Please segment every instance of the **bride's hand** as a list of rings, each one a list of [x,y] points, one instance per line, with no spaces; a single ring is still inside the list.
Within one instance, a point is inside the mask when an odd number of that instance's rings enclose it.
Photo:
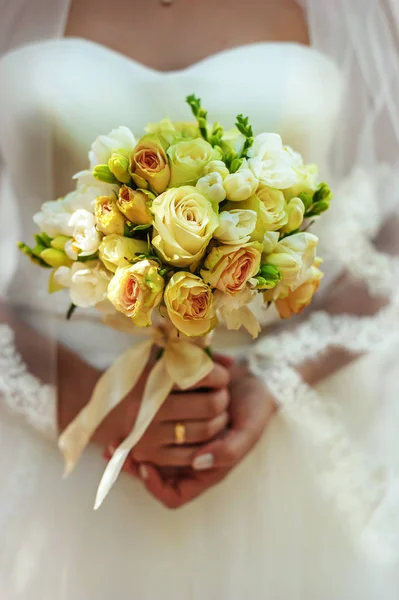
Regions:
[[[179,479],[166,477],[158,470],[151,465],[141,465],[140,474],[148,490],[160,501],[169,508],[177,508],[189,502],[203,493],[208,489],[223,480],[255,446],[275,410],[274,400],[261,381],[251,374],[245,366],[233,366],[230,370],[232,378],[230,386],[231,398],[229,410],[230,416],[230,427],[221,434],[219,438],[203,446],[196,454],[192,463],[192,469],[183,473]]]
[[[193,388],[187,391],[176,389],[169,396],[138,444],[133,449],[130,459],[134,463],[151,463],[161,467],[185,467],[190,466],[199,444],[207,443],[224,431],[229,421],[228,406],[230,398],[228,388],[230,377],[228,370],[221,365],[215,364],[213,371]],[[139,407],[145,381],[148,374],[148,369],[138,385],[116,410],[109,415],[97,432],[96,439],[107,446],[105,457],[109,458],[117,445],[127,436],[134,424]],[[176,424],[183,424],[185,432],[185,442],[179,445],[176,440]]]
[[[133,458],[138,462],[148,462],[165,467],[184,467],[190,465],[198,448],[197,444],[208,442],[225,429],[229,418],[227,410],[230,399],[228,389],[230,375],[227,369],[221,365],[215,364],[214,370],[191,390],[183,392],[176,389],[170,395],[141,440],[134,449]],[[59,405],[59,427],[61,432],[72,421],[88,400],[100,373],[83,362],[68,350],[64,350],[59,365],[58,373]],[[93,441],[105,448],[105,457],[109,458],[114,448],[130,433],[137,416],[144,388],[151,366],[149,365],[132,391],[104,420],[94,434]],[[175,427],[177,423],[184,423],[186,434],[185,445],[175,445]],[[125,465],[125,471],[135,474],[134,464],[129,459]]]

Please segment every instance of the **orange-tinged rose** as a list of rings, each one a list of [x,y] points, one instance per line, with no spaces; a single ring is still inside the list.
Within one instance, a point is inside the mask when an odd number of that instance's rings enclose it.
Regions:
[[[323,274],[317,267],[313,266],[309,270],[306,280],[294,290],[289,292],[286,297],[276,300],[275,304],[281,318],[286,319],[291,317],[292,315],[301,313],[311,302],[314,295],[319,287]]]
[[[118,268],[108,287],[108,298],[117,310],[126,316],[131,318],[136,326],[143,327],[152,325],[152,311],[161,302],[164,286],[164,280],[159,274],[159,269],[158,265],[155,261],[147,260],[142,260],[134,265]]]
[[[205,284],[201,278],[191,273],[181,271],[174,274],[170,280],[165,290],[164,298],[169,317],[175,327],[181,332],[187,336],[192,337],[199,337],[207,334],[216,326],[217,322],[213,300],[213,295],[209,286]]]
[[[162,193],[168,186],[170,179],[170,169],[165,150],[157,137],[152,135],[147,135],[140,140],[133,152],[131,159],[130,171],[133,179],[139,187],[145,187],[147,185],[158,194]]]
[[[207,257],[204,264],[205,269],[201,270],[201,275],[206,283],[217,289],[230,295],[234,295],[242,291],[249,280],[255,276],[260,267],[262,246],[257,243],[248,243],[241,246],[221,246],[213,248]]]

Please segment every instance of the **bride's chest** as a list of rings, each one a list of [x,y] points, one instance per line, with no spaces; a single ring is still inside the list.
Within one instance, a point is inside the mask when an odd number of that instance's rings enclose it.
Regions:
[[[192,92],[201,97],[209,112],[209,120],[222,121],[226,127],[233,126],[237,113],[248,114],[255,131],[275,131],[281,133],[285,141],[304,153],[306,158],[322,162],[334,124],[339,100],[339,76],[335,67],[328,59],[308,48],[293,44],[257,44],[235,49],[209,58],[185,70],[167,73],[157,72],[96,44],[76,39],[68,39],[44,43],[19,50],[0,64],[0,101],[6,108],[1,117],[1,143],[6,149],[12,140],[17,154],[7,157],[11,166],[25,162],[33,152],[36,161],[42,152],[48,154],[51,145],[53,175],[58,192],[68,191],[72,174],[86,167],[88,148],[95,137],[122,124],[128,126],[139,135],[146,124],[167,116],[174,120],[189,120],[190,112],[183,99]]]

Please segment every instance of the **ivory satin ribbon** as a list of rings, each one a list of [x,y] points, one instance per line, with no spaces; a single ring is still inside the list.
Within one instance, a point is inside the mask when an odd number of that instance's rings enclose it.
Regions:
[[[141,404],[134,427],[128,436],[115,451],[104,472],[97,491],[94,510],[99,508],[115,482],[129,453],[142,437],[176,383],[182,389],[187,389],[195,385],[213,370],[213,362],[203,349],[187,339],[182,340],[175,329],[159,327],[153,327],[151,338],[135,345],[119,357],[115,362],[100,378],[95,387],[90,400],[60,436],[58,444],[65,460],[65,477],[72,472],[94,432],[107,415],[118,405],[135,386],[148,362],[153,344],[163,348],[163,354],[151,371],[146,383]]]

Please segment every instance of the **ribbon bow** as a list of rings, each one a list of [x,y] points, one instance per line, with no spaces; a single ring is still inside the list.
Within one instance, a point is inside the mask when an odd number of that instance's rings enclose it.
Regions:
[[[99,508],[115,482],[129,453],[142,437],[174,386],[177,382],[181,389],[189,389],[210,373],[213,367],[213,362],[203,349],[193,342],[182,340],[173,327],[153,327],[151,338],[134,346],[121,355],[109,369],[103,373],[96,385],[90,400],[60,436],[58,445],[65,459],[65,477],[72,472],[94,432],[107,415],[113,410],[136,385],[150,357],[152,346],[156,345],[163,349],[162,356],[153,367],[146,382],[142,400],[135,424],[131,432],[115,451],[106,468],[98,487],[94,509]]]

